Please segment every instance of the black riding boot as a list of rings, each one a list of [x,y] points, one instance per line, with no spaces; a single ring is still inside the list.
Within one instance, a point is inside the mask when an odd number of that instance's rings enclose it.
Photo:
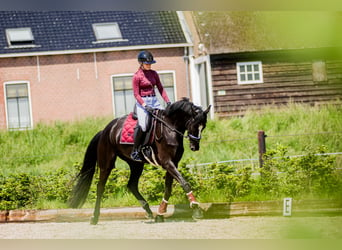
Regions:
[[[140,150],[145,138],[145,132],[143,132],[140,126],[136,126],[134,130],[134,142],[133,149],[131,154],[131,158],[136,161],[142,161],[142,159],[140,157]]]

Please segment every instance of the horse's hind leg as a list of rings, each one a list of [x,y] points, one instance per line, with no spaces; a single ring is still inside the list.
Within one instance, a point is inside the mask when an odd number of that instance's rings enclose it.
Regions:
[[[99,162],[100,172],[99,181],[97,185],[97,194],[95,207],[93,216],[91,219],[91,223],[92,225],[96,225],[98,223],[100,212],[100,207],[102,198],[105,188],[106,183],[109,176],[113,167],[114,161],[114,159],[111,160],[106,162],[106,164],[102,163],[104,162]],[[103,169],[102,166],[105,166]]]
[[[130,169],[131,171],[129,180],[127,186],[128,188],[139,202],[140,202],[141,205],[146,212],[149,219],[151,219],[153,218],[153,214],[148,203],[143,197],[140,193],[138,187],[138,183],[141,175],[143,171],[143,163],[139,163],[141,164],[130,164]]]

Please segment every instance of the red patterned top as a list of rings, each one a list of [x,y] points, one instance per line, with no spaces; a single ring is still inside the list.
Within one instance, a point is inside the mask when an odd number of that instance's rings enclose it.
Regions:
[[[135,97],[139,104],[143,105],[144,101],[143,101],[142,97],[146,96],[155,95],[154,87],[156,86],[158,89],[165,102],[170,102],[166,92],[163,87],[158,74],[156,71],[152,70],[144,70],[140,68],[139,69],[135,74],[134,73],[132,84],[133,82],[133,92]]]

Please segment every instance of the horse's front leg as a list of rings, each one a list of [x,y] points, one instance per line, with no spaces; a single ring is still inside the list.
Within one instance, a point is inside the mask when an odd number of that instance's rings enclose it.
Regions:
[[[178,170],[175,164],[171,161],[166,164],[165,168],[170,176],[178,181],[182,187],[186,194],[190,203],[190,206],[193,210],[193,217],[198,219],[203,217],[203,212],[199,205],[194,195],[191,187],[189,183],[186,181]],[[165,197],[163,198],[167,201],[169,199],[165,199]],[[171,194],[171,188],[170,190],[170,196]],[[163,202],[160,204],[163,205]],[[171,184],[169,185],[172,185],[172,181]],[[168,198],[171,196],[167,197]]]
[[[157,215],[155,219],[156,222],[164,222],[164,216],[167,212],[168,201],[171,195],[172,191],[172,186],[173,180],[174,178],[169,174],[171,173],[166,172],[165,179],[165,189],[164,196],[161,203],[160,204],[158,210]]]

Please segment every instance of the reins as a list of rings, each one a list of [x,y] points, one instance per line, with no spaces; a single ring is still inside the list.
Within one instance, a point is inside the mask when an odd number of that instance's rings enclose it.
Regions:
[[[158,117],[158,116],[151,112],[150,114],[157,120],[163,124],[172,131],[177,133],[183,137],[185,138],[189,138],[189,136],[187,136],[183,133],[176,129],[172,127],[168,124],[162,119]]]
[[[150,114],[157,120],[163,124],[172,131],[175,132],[185,138],[190,139],[197,140],[195,141],[200,141],[201,137],[197,137],[193,135],[188,133],[188,135],[186,135],[178,130],[172,127],[162,119],[156,115],[152,112]]]

